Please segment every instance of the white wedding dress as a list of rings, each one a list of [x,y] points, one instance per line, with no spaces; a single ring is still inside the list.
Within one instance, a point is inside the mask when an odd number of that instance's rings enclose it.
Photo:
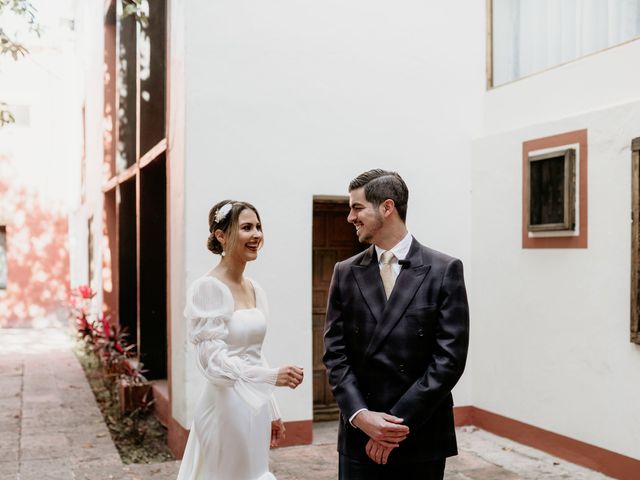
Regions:
[[[281,417],[273,395],[278,370],[269,368],[260,352],[266,331],[267,305],[265,293],[257,283],[253,281],[257,308],[236,310],[231,292],[223,282],[208,275],[195,281],[187,295],[185,314],[190,330],[190,340],[194,344],[197,364],[207,381],[196,407],[192,426],[178,475],[178,480],[276,480],[269,471],[268,458],[271,433],[271,421]]]

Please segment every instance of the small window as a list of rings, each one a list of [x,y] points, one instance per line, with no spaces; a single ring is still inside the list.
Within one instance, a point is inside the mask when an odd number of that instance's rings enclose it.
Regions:
[[[529,157],[528,165],[529,171],[527,177],[529,181],[528,190],[528,232],[571,231],[575,230],[575,166],[576,150],[572,148]]]
[[[584,129],[523,141],[522,149],[522,248],[588,248],[588,131]]]
[[[6,237],[6,226],[0,225],[0,289],[7,289],[7,263],[6,244],[7,246]]]
[[[631,195],[632,205],[631,244],[632,248],[631,255],[631,318],[630,341],[640,345],[640,137],[633,140],[631,151],[632,155],[631,162]]]

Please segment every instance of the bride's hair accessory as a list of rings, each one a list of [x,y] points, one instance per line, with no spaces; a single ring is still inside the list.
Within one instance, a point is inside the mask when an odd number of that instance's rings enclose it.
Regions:
[[[233,206],[231,202],[226,204],[219,208],[215,214],[215,215],[214,219],[216,223],[219,223],[223,221],[231,210]]]

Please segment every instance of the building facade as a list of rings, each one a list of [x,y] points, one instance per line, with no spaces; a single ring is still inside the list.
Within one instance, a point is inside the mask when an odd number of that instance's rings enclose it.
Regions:
[[[504,50],[527,26],[500,23],[524,13],[500,11],[505,2],[406,3],[392,7],[386,2],[332,2],[320,4],[202,1],[145,2],[139,16],[124,17],[121,3],[94,0],[81,17],[102,34],[88,38],[86,141],[92,146],[86,162],[84,210],[91,219],[90,235],[77,241],[89,245],[96,298],[131,332],[138,354],[158,385],[173,450],[180,455],[203,380],[196,368],[183,315],[186,287],[218,261],[206,249],[208,209],[224,197],[249,201],[259,208],[265,229],[265,246],[247,273],[266,288],[272,312],[264,348],[271,365],[301,364],[308,374],[300,389],[276,392],[293,442],[310,442],[313,421],[336,415],[320,363],[323,308],[333,263],[359,249],[345,220],[348,181],[364,170],[377,167],[400,171],[411,189],[407,227],[422,243],[463,259],[472,309],[471,351],[467,371],[454,392],[459,423],[473,423],[552,451],[555,435],[568,440],[565,450],[603,460],[588,465],[623,478],[630,468],[638,468],[640,427],[632,407],[640,392],[631,379],[640,362],[640,347],[629,341],[631,274],[631,144],[638,135],[638,69],[631,60],[638,57],[638,32],[580,48],[561,58],[527,63],[529,48]],[[528,231],[524,173],[532,156],[562,149],[574,151],[573,201],[573,223],[552,235]]]
[[[30,32],[26,19],[5,12],[1,20],[5,32],[25,45],[29,52],[15,61],[9,53],[0,55],[0,99],[13,114],[16,122],[0,127],[0,327],[42,327],[67,325],[70,276],[68,222],[69,211],[80,202],[79,168],[83,152],[82,137],[82,78],[75,54],[74,14],[72,1],[60,1],[54,8],[46,4],[40,5],[37,18],[43,32],[40,37]]]

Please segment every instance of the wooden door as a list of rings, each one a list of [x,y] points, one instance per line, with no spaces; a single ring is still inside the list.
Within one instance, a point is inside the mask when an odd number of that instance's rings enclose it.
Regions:
[[[347,217],[349,212],[348,199],[331,201],[319,200],[314,201],[313,212],[313,285],[312,308],[313,330],[313,384],[314,420],[330,420],[338,418],[338,409],[329,386],[325,368],[322,362],[322,357],[324,350],[323,339],[326,309],[329,289],[334,266],[338,261],[348,258],[367,247],[358,242],[353,225],[347,223]]]

